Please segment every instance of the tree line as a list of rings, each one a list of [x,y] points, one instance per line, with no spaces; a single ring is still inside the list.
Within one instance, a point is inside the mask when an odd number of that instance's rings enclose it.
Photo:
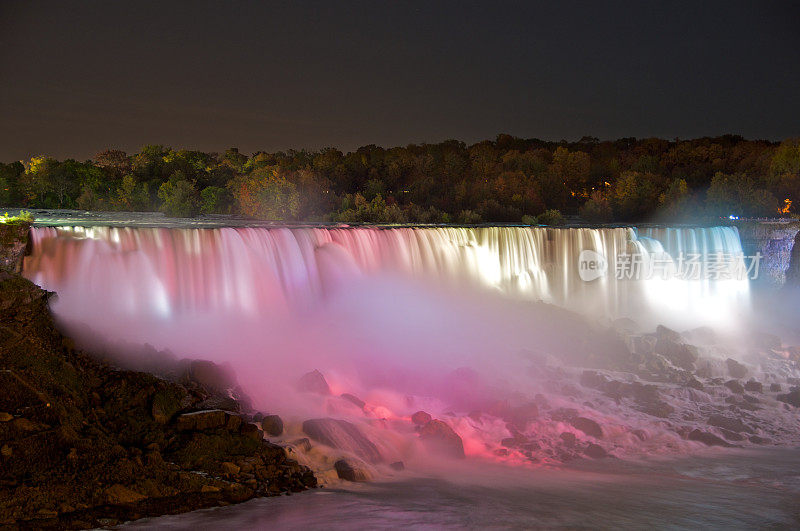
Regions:
[[[621,138],[610,142],[587,136],[576,142],[551,142],[503,135],[470,145],[455,140],[390,148],[368,145],[347,153],[333,148],[255,153],[249,156],[232,148],[220,154],[149,145],[134,154],[109,149],[86,161],[60,160],[45,156],[0,165],[0,206],[26,208],[139,211],[159,210],[174,217],[191,217],[201,214],[230,214],[268,220],[394,223],[448,223],[513,222],[551,224],[576,215],[588,222],[680,221],[723,216],[762,217],[792,216],[800,202],[800,139],[773,142],[730,135],[683,140]]]

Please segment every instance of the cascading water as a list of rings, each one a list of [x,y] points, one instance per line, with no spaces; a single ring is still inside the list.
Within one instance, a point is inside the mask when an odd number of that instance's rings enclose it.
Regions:
[[[176,314],[203,311],[232,312],[250,316],[307,308],[334,285],[347,283],[341,276],[386,273],[494,288],[512,296],[545,301],[593,316],[653,316],[662,321],[709,321],[747,303],[748,285],[746,277],[717,283],[704,278],[682,280],[647,269],[655,258],[666,256],[668,261],[691,252],[741,254],[737,229],[726,227],[694,229],[645,229],[640,239],[633,228],[586,228],[564,229],[510,227],[452,228],[299,228],[291,229],[243,228],[197,229],[70,227],[34,229],[32,255],[26,260],[25,271],[32,280],[60,294],[65,311],[96,307],[104,313],[168,317]],[[583,251],[591,251],[607,260],[595,278],[582,279],[579,269]],[[621,271],[620,256],[640,256],[628,272]]]
[[[684,279],[679,274],[682,253],[742,254],[736,228],[673,229],[484,227],[468,228],[179,228],[72,226],[34,228],[32,254],[25,259],[24,275],[58,295],[52,310],[88,346],[98,336],[170,350],[178,355],[229,363],[258,407],[286,417],[288,438],[302,436],[301,420],[328,415],[357,422],[390,460],[422,458],[408,417],[420,408],[448,421],[463,439],[466,455],[505,460],[559,461],[564,430],[586,437],[557,413],[579,409],[605,424],[604,444],[613,445],[618,455],[649,445],[653,452],[674,451],[689,443],[637,405],[634,409],[602,396],[589,403],[575,387],[579,367],[614,367],[631,346],[599,322],[627,316],[652,330],[658,322],[684,329],[711,323],[735,324],[734,316],[748,305],[748,278],[720,280],[710,278]],[[528,418],[524,434],[512,432],[496,404],[528,404],[539,394],[553,411],[549,419]],[[314,368],[323,371],[335,395],[326,399],[297,393],[296,378]],[[509,436],[538,438],[537,446],[550,448],[547,454],[497,448]],[[366,404],[361,410],[337,396],[344,392],[357,394]],[[672,400],[690,405],[693,399],[677,388]],[[645,426],[649,434],[645,442],[638,432]],[[475,410],[496,412],[474,417]]]

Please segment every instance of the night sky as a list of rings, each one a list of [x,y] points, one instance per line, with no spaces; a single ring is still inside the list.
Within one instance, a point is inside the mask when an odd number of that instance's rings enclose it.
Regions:
[[[387,146],[457,138],[471,143],[504,132],[523,137],[576,140],[585,134],[610,139],[627,136],[692,137],[732,133],[751,138],[779,139],[800,134],[800,9],[797,4],[766,2],[554,2],[550,3],[392,2],[84,2],[1,1],[0,13],[0,161],[12,161],[38,154],[85,159],[108,147],[134,152],[148,142],[215,152],[236,145],[243,151],[336,147],[345,150],[372,143]]]

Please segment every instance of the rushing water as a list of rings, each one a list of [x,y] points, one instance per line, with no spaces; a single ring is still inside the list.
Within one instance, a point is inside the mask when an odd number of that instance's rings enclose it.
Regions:
[[[393,481],[334,490],[320,490],[286,498],[253,500],[242,505],[141,521],[129,526],[134,528],[189,529],[368,529],[515,528],[694,529],[796,529],[800,524],[800,451],[773,450],[756,452],[739,452],[646,462],[584,462],[581,467],[554,471],[481,468],[447,476],[434,474],[424,478],[397,478]]]
[[[387,460],[404,460],[408,471],[397,474],[383,470],[375,484],[330,489],[141,523],[176,528],[231,528],[532,527],[796,527],[800,461],[797,451],[742,452],[667,460],[634,461],[638,456],[698,451],[699,446],[677,435],[675,426],[601,397],[575,398],[552,392],[550,366],[565,367],[576,360],[613,356],[620,344],[595,328],[595,322],[630,316],[647,328],[661,322],[684,330],[706,324],[735,329],[750,308],[747,278],[683,278],[676,273],[685,255],[737,257],[742,251],[736,228],[637,228],[233,226],[217,221],[191,225],[155,219],[104,218],[77,220],[69,216],[40,223],[33,231],[32,251],[23,265],[26,276],[59,294],[52,309],[64,322],[90,325],[83,338],[99,335],[171,349],[177,354],[230,363],[257,406],[285,417],[289,436],[300,437],[299,422],[317,416],[335,416],[356,422],[379,445]],[[545,393],[555,406],[579,408],[604,423],[604,443],[624,459],[553,468],[544,454],[532,461],[496,457],[497,442],[508,436],[507,425],[498,418],[472,422],[467,414],[502,399],[532,399],[536,393]],[[468,463],[440,465],[422,452],[407,417],[421,407],[447,420],[463,439]],[[368,405],[357,411],[336,396],[323,399],[297,394],[294,379],[311,368],[324,371],[335,393],[357,393]],[[557,441],[566,424],[544,420],[527,426],[541,441]],[[677,388],[674,396],[700,410],[691,393]],[[635,255],[641,271],[619,271]],[[791,413],[780,410],[782,426],[792,426]],[[646,442],[632,434],[637,427],[647,430]],[[537,300],[583,314],[582,319]]]

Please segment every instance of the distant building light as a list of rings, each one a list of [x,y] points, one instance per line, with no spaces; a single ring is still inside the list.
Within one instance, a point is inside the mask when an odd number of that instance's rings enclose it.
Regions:
[[[729,218],[731,220],[738,220],[739,218],[739,216],[730,215]]]

